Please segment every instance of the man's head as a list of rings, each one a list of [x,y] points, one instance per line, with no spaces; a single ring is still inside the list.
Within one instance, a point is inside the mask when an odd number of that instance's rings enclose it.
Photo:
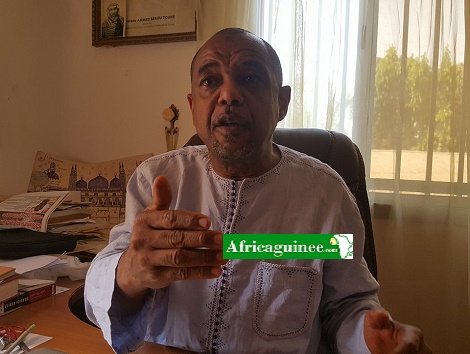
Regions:
[[[109,19],[113,21],[116,21],[119,17],[120,12],[119,7],[120,6],[116,3],[112,3],[108,5],[107,10],[107,14]]]
[[[263,39],[246,30],[239,28],[225,28],[216,33],[213,37],[226,35],[229,36],[238,36],[236,35],[245,36],[251,36],[262,43],[265,47],[268,55],[271,62],[272,67],[279,81],[279,86],[281,86],[283,81],[282,68],[280,60],[276,52],[272,46],[267,42]],[[191,65],[190,71],[191,79],[193,74],[194,68],[194,62],[202,48],[194,55]]]
[[[191,93],[187,96],[193,115],[193,121],[198,134],[207,146],[211,157],[221,161],[232,162],[243,160],[257,162],[272,153],[272,135],[277,123],[285,117],[290,97],[290,87],[282,85],[282,71],[279,59],[275,51],[267,42],[247,31],[236,28],[229,28],[218,32],[201,47],[193,59],[191,67]]]

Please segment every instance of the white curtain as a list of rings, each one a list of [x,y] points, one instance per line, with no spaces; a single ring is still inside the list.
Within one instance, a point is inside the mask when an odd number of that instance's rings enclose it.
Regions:
[[[199,39],[204,40],[217,30],[229,26],[242,27],[258,34],[271,43],[280,56],[284,72],[284,83],[292,87],[293,93],[288,115],[279,127],[318,127],[346,132],[360,148],[365,158],[377,254],[382,303],[397,319],[420,326],[436,353],[460,353],[470,349],[470,298],[468,289],[470,280],[469,244],[470,240],[469,222],[470,216],[468,154],[470,138],[467,132],[470,125],[470,0],[257,0],[247,1],[199,0],[199,33],[205,32]]]
[[[470,120],[469,71],[469,0],[379,0],[374,102],[371,106],[370,163],[370,178],[368,185],[375,212],[374,226],[379,248],[387,251],[380,255],[379,261],[393,264],[394,270],[382,279],[382,301],[410,322],[418,320],[426,333],[436,332],[436,337],[431,339],[435,352],[456,353],[467,351],[470,346],[469,275],[469,222],[470,216],[468,175],[469,142],[468,129]],[[397,302],[396,292],[406,297],[406,301]]]

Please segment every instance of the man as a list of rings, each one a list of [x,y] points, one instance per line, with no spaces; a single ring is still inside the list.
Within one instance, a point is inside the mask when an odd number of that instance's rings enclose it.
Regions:
[[[272,135],[276,125],[286,114],[290,98],[290,88],[282,85],[282,72],[278,57],[270,45],[249,32],[233,28],[220,31],[205,43],[194,57],[191,67],[191,92],[188,97],[195,128],[207,147],[189,147],[151,158],[141,165],[129,181],[125,223],[113,228],[110,245],[97,256],[90,268],[86,281],[85,296],[88,316],[101,327],[107,340],[118,353],[134,350],[145,340],[199,352],[218,353],[323,353],[326,345],[341,353],[387,353],[397,349],[397,353],[429,353],[419,329],[390,320],[387,311],[380,308],[377,297],[378,285],[370,274],[362,257],[364,229],[354,198],[340,177],[328,166],[292,150],[273,144]],[[354,259],[332,261],[312,260],[255,261],[222,259],[222,237],[223,233],[354,233]]]
[[[102,38],[106,38],[123,37],[124,29],[124,18],[120,15],[120,11],[118,3],[110,3],[107,8],[107,19],[102,22]]]

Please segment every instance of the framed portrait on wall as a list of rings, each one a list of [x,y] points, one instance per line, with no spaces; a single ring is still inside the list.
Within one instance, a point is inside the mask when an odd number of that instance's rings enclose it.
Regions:
[[[196,6],[194,0],[93,0],[92,13],[92,46],[116,46],[123,45],[182,41],[196,40]]]

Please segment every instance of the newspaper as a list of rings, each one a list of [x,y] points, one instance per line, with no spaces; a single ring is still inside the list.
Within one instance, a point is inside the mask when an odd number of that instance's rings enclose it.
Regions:
[[[23,227],[37,231],[46,232],[48,219],[52,213],[64,200],[70,193],[66,191],[52,191],[48,192],[25,193],[13,196],[0,203],[0,229],[11,228],[16,228]]]
[[[81,198],[81,202],[87,203],[93,211],[91,218],[97,221],[105,222],[109,225],[114,225],[124,221],[127,182],[137,166],[152,155],[151,153],[139,155],[98,163],[88,163],[66,160],[39,151],[36,156],[27,192],[74,191],[79,191]]]

